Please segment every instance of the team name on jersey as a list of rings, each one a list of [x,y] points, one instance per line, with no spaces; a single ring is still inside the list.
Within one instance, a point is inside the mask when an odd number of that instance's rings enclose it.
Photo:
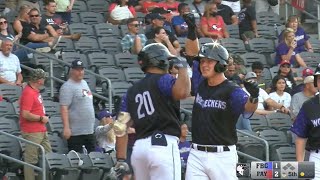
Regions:
[[[314,127],[316,127],[320,126],[320,118],[313,120],[310,121],[313,123]]]
[[[302,39],[304,39],[304,35],[299,35],[301,36],[297,36],[294,38],[298,41]]]
[[[220,100],[210,99],[204,99],[198,94],[197,93],[196,99],[196,103],[200,105],[203,108],[212,108],[223,109],[223,111],[226,107],[226,102]]]

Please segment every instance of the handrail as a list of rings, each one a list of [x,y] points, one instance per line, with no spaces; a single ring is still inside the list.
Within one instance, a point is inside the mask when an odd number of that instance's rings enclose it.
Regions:
[[[53,97],[53,81],[57,81],[61,83],[61,81],[66,82],[62,80],[60,81],[59,81],[60,79],[56,77],[53,76],[53,60],[61,64],[63,64],[69,66],[71,65],[57,58],[54,58],[46,54],[42,53],[30,48],[15,42],[14,43],[14,44],[29,51],[33,53],[39,54],[43,56],[48,58],[50,61],[50,81],[51,97]],[[112,84],[110,79],[106,77],[100,75],[86,69],[84,69],[86,73],[88,73],[95,76],[95,77],[103,79],[107,82],[108,86],[108,93],[109,99],[96,93],[91,93],[96,97],[105,100],[109,102],[109,112],[113,113],[112,112],[112,91],[111,93],[112,88]],[[26,69],[27,65],[23,67]]]
[[[238,133],[243,134],[258,140],[263,142],[265,145],[265,151],[266,157],[266,161],[269,161],[269,146],[267,141],[266,140],[251,134],[244,131],[240,130],[237,129],[237,131]],[[179,109],[187,113],[192,114],[192,112],[191,111],[184,108],[181,108]],[[240,153],[240,155],[244,155],[243,156],[251,158],[250,155],[248,155],[244,153]],[[252,157],[253,160],[261,161],[263,161],[257,158]]]
[[[6,136],[8,136],[15,139],[22,141],[28,144],[34,145],[39,147],[43,156],[42,156],[41,160],[42,168],[33,165],[20,160],[18,160],[16,159],[1,153],[0,152],[0,157],[4,158],[10,161],[16,162],[16,163],[28,166],[32,168],[41,172],[42,174],[42,180],[46,180],[46,172],[45,155],[45,151],[43,147],[43,146],[40,145],[28,140],[18,137],[3,131],[0,131],[0,134],[2,134]]]

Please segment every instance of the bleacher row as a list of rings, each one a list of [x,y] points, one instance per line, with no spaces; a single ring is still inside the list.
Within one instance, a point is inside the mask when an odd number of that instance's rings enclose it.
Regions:
[[[291,118],[288,114],[278,113],[273,113],[265,116],[261,115],[254,114],[250,119],[250,124],[252,128],[252,132],[246,130],[246,132],[256,136],[264,139],[268,142],[269,148],[269,156],[271,161],[295,161],[295,148],[292,144],[292,135],[290,129],[292,123]],[[237,132],[238,137],[237,150],[262,160],[265,160],[266,156],[265,151],[265,146],[263,142]],[[181,121],[187,124],[190,129],[192,128],[191,120],[193,115],[191,113],[194,101],[192,97],[181,101],[180,106],[182,108],[181,113]],[[250,160],[244,158],[240,158],[238,162],[250,162]]]

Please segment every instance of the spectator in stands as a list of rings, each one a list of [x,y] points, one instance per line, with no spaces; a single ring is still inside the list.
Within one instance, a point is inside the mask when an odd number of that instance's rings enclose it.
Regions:
[[[234,54],[231,54],[232,59],[233,58],[236,71],[236,72],[242,80],[243,78],[244,80],[245,75],[247,74],[247,70],[245,66],[244,60],[238,55]]]
[[[165,45],[167,47],[171,54],[176,55],[178,55],[179,54],[175,48],[174,47],[169,38],[170,38],[166,31],[163,27],[156,27],[153,32],[155,33],[153,39],[149,39],[146,44],[157,43],[161,43]]]
[[[67,24],[71,24],[71,14],[75,0],[55,0],[56,4],[57,4],[56,13],[56,14],[61,16],[63,20],[63,22],[66,22]]]
[[[140,23],[139,23],[137,19],[133,18],[132,18],[127,21],[128,32],[129,30],[128,34],[127,34],[122,38],[121,43],[122,48],[123,52],[129,52],[133,54],[138,54],[147,42],[147,36],[146,38],[145,34],[139,34]]]
[[[153,12],[151,11],[155,9],[153,8],[157,8],[159,7],[158,3],[151,0],[144,0],[142,3],[142,13],[147,14],[151,12]]]
[[[43,104],[43,100],[40,93],[40,90],[44,85],[45,80],[47,76],[46,72],[41,69],[36,69],[29,75],[31,75],[27,86],[23,90],[19,101],[20,105],[20,126],[22,137],[27,140],[31,141],[37,144],[42,145],[46,153],[50,152],[52,151],[47,132],[46,125],[49,121],[49,117],[45,113],[45,109]],[[37,166],[39,155],[39,148],[33,145],[26,143],[24,153],[24,162],[32,164]],[[33,168],[24,165],[24,180],[35,180],[35,177]]]
[[[193,12],[196,18],[200,18],[203,14],[205,9],[206,1],[198,0],[193,0],[193,2],[188,4],[190,5],[189,6],[191,10],[191,12]]]
[[[159,14],[157,13],[152,13],[151,15],[150,13],[151,23],[151,28],[148,30],[147,30],[145,34],[148,39],[154,39],[155,37],[155,28],[159,27],[163,28],[164,26],[164,22],[165,18]],[[180,45],[175,35],[171,32],[167,30],[165,30],[165,31],[168,36],[171,43],[178,53],[180,50]]]
[[[166,1],[159,2],[158,5],[159,7],[163,7],[166,10],[170,10],[172,15],[172,16],[179,15],[178,8],[179,4],[180,3],[175,0],[164,0]]]
[[[301,108],[303,103],[307,100],[314,96],[317,92],[317,90],[314,86],[314,76],[312,75],[305,77],[303,83],[303,91],[297,93],[292,96],[292,100],[290,106],[292,120],[294,121],[298,114]]]
[[[226,78],[228,78],[228,79],[235,75],[237,76],[237,75],[234,63],[229,63],[227,67],[227,69],[225,73]]]
[[[20,39],[22,35],[21,33],[14,36],[13,34],[8,32],[8,24],[7,20],[4,16],[0,16],[0,39],[7,38],[13,40],[11,41],[16,41]]]
[[[108,22],[114,25],[125,24],[127,20],[128,19],[137,17],[136,16],[136,12],[133,6],[129,6],[128,4],[128,0],[116,0],[114,3],[110,4],[109,9]]]
[[[42,15],[41,22],[39,23],[43,26],[51,25],[55,31],[56,36],[54,37],[60,36],[73,40],[78,40],[81,38],[81,34],[79,33],[70,34],[68,28],[68,24],[65,22],[63,20],[61,16],[56,14],[56,4],[54,0],[48,0],[45,5],[46,13]]]
[[[182,171],[182,175],[186,170],[187,160],[188,158],[191,146],[191,142],[186,140],[188,133],[189,132],[187,124],[183,123],[182,123],[180,127],[181,127],[181,133],[179,142],[178,147],[179,145],[179,149],[181,161],[181,166],[183,170]],[[184,174],[182,177],[182,179],[184,179]],[[183,159],[183,164],[182,162]]]
[[[267,89],[267,86],[269,86],[262,75],[264,68],[263,64],[259,61],[256,61],[252,63],[251,68],[252,72],[253,72],[257,75],[257,79],[258,85],[259,87],[265,90]]]
[[[183,15],[190,13],[190,7],[185,3],[180,3],[178,7],[178,9],[179,15],[173,17],[171,23],[172,21],[172,25],[174,28],[175,32],[178,37],[186,37],[188,32],[188,26],[184,19],[183,20]]]
[[[256,1],[255,4],[255,9],[257,13],[264,12],[272,10],[275,13],[279,15],[279,9],[280,5],[285,3],[285,0],[278,0],[278,4],[277,5],[273,5],[268,2],[269,1],[263,0],[254,0]]]
[[[40,20],[41,18],[38,9],[31,9],[29,12],[30,21],[29,25],[28,23],[24,24],[22,31],[22,37],[20,41],[22,44],[26,44],[30,42],[46,42],[52,44],[52,49],[54,49],[59,42],[61,38],[61,36],[59,36],[56,33],[52,26],[48,25],[45,26],[45,27],[40,24]],[[59,38],[50,37],[49,33],[50,34],[54,36],[58,36]]]
[[[227,38],[229,37],[229,33],[228,33],[224,22],[223,19],[218,13],[217,5],[213,2],[208,2],[205,7],[204,15],[201,17],[200,28],[205,37],[210,37],[213,39],[218,39]]]
[[[40,9],[39,0],[18,0],[18,6],[17,10],[18,9],[22,6],[26,5],[30,7],[30,8],[34,8],[39,10],[40,12]]]
[[[306,77],[308,76],[312,76],[314,72],[313,71],[311,68],[305,68],[304,70],[303,68],[302,74],[302,83]],[[300,92],[302,92],[305,86],[304,83],[303,83],[299,84],[292,89],[291,94],[292,96],[297,93]],[[297,70],[299,70],[298,68]]]
[[[218,11],[218,15],[220,15],[223,19],[226,25],[232,25],[230,24],[237,25],[238,23],[238,18],[235,14],[231,7],[227,6],[229,5],[222,4],[222,0],[214,0],[214,1],[217,5]]]
[[[178,67],[174,66],[174,62],[173,61],[169,61],[169,66],[168,70],[169,74],[176,78],[177,78],[178,74]]]
[[[251,39],[259,37],[257,29],[257,25],[256,14],[254,7],[252,5],[251,0],[243,0],[243,6],[241,9],[241,10],[238,15],[239,23],[239,30],[240,38],[245,42],[249,41]]]
[[[290,62],[285,60],[281,62],[278,73],[277,74],[272,80],[272,84],[274,84],[274,82],[278,77],[282,77],[285,78],[286,82],[286,85],[285,92],[291,93],[292,89],[296,86],[296,82],[293,75],[290,63],[288,63]]]
[[[295,37],[294,30],[290,28],[286,28],[283,33],[283,40],[281,43],[280,42],[276,48],[276,55],[275,60],[276,64],[279,64],[282,60],[289,61],[291,62],[289,63],[295,67],[300,67],[298,66],[305,67],[306,67],[306,64],[299,54],[300,52],[297,47],[297,42]]]
[[[229,6],[233,11],[233,12],[237,13],[240,12],[241,9],[240,4],[240,0],[223,0],[222,3],[223,4]]]
[[[107,110],[103,110],[98,114],[98,118],[100,121],[100,125],[96,127],[95,132],[97,143],[100,149],[101,148],[103,153],[110,153],[115,150],[115,140],[116,140],[114,132],[112,128],[113,128],[113,121],[112,116]]]
[[[70,75],[68,81],[63,84],[60,90],[60,102],[61,116],[63,123],[64,128],[63,131],[63,136],[67,141],[69,150],[74,150],[78,152],[82,152],[82,146],[86,146],[85,147],[89,153],[95,150],[95,141],[94,130],[95,116],[93,104],[93,99],[91,91],[86,81],[83,79],[84,75],[84,65],[82,61],[78,60],[74,60],[71,64]]]
[[[254,112],[257,114],[265,115],[267,114],[274,113],[274,111],[268,109],[272,108],[274,109],[278,109],[283,113],[288,113],[289,111],[289,109],[278,103],[272,99],[270,97],[267,93],[267,92],[260,88],[259,89],[258,106],[256,111]],[[253,72],[248,72],[244,79],[247,81],[257,81],[257,77],[255,73]],[[243,90],[249,94],[244,87]],[[267,108],[264,107],[266,106]]]
[[[269,94],[270,98],[277,102],[278,103],[283,105],[284,107],[289,108],[290,106],[291,99],[291,95],[288,93],[284,91],[286,87],[286,81],[284,77],[278,76],[273,82],[271,89],[272,93]],[[276,110],[278,109],[273,109]]]
[[[18,5],[18,0],[8,0],[4,1],[5,8],[2,13],[4,16],[8,13],[12,11],[15,11]]]
[[[299,17],[295,15],[292,15],[291,17],[290,15],[286,23],[286,28],[290,28],[293,29],[296,42],[296,50],[294,50],[298,53],[300,53],[304,51],[313,52],[313,49],[311,43],[309,42],[309,38],[310,38],[306,33],[302,27],[300,27],[300,24]],[[282,42],[285,37],[283,34],[284,34],[285,30],[279,35],[279,43]]]
[[[0,84],[4,84],[15,85],[21,86],[23,78],[21,73],[20,62],[17,56],[11,53],[12,51],[13,46],[13,42],[11,40],[7,39],[3,39],[1,46],[0,59]]]

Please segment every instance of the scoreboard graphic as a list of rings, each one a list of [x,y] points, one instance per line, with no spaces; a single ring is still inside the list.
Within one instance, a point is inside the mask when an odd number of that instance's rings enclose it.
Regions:
[[[310,179],[314,178],[315,174],[315,169],[314,162],[285,162],[275,161],[273,162],[259,162],[243,163],[239,163],[238,162],[236,172],[237,170],[237,176],[240,177],[250,177],[253,179]]]

